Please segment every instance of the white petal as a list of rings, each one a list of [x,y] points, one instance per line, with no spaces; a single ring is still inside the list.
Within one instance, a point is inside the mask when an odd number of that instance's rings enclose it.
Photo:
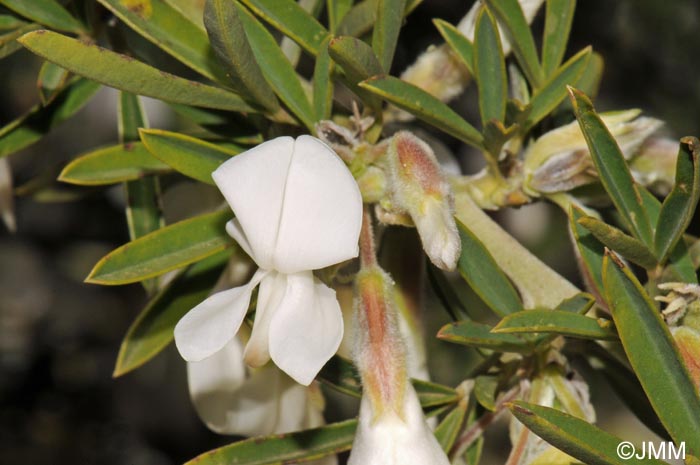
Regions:
[[[243,361],[242,344],[238,338],[234,336],[222,349],[211,356],[201,361],[188,363],[188,381],[190,394],[196,410],[203,422],[213,431],[224,434],[238,433],[236,422],[238,416],[231,418],[230,412],[236,403],[237,391],[242,385],[246,376],[246,369]]]
[[[390,413],[384,415],[374,421],[370,400],[363,395],[360,412],[359,423],[349,460],[347,465],[449,465],[449,461],[426,422],[413,387],[409,384],[406,389],[404,403],[404,419]]]
[[[174,331],[176,345],[182,357],[186,360],[192,362],[200,361],[212,355],[220,350],[231,340],[238,330],[247,311],[253,289],[268,272],[259,269],[248,284],[212,295],[188,312],[177,324]]]
[[[288,276],[287,291],[281,305],[276,309],[270,324],[269,335],[270,354],[274,363],[300,384],[309,385],[321,368],[338,349],[343,333],[343,320],[339,305],[335,297],[335,292],[313,277],[312,272],[303,272]]]
[[[237,218],[234,218],[226,223],[226,231],[237,243],[245,252],[248,256],[253,257],[252,247],[250,243]]]
[[[274,259],[274,269],[290,274],[301,271],[323,268],[357,256],[358,252],[357,242],[361,225],[362,199],[356,182],[343,162],[329,147],[319,140],[310,136],[300,136],[295,142],[293,156],[288,175],[278,239]],[[248,233],[247,225],[243,225]]]
[[[224,163],[212,173],[212,177],[233,210],[248,241],[252,252],[251,256],[260,267],[266,269],[272,269],[272,259],[277,239],[287,177],[294,147],[294,140],[290,137],[278,137],[234,157]]]
[[[269,332],[270,322],[276,310],[280,305],[285,295],[287,287],[287,275],[272,271],[261,281],[256,309],[255,319],[250,339],[245,349],[245,362],[252,367],[259,367],[268,362],[270,358],[269,349]]]

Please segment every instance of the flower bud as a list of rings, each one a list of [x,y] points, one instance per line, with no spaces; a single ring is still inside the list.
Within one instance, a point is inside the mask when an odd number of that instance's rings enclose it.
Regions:
[[[426,143],[408,131],[402,131],[395,134],[390,143],[387,153],[389,168],[389,178],[392,202],[396,209],[407,212],[418,229],[424,250],[433,263],[441,269],[454,270],[461,251],[461,244],[453,213],[453,196],[451,188],[442,172],[433,151]]]
[[[598,176],[591,159],[588,148],[578,123],[575,121],[569,124],[550,131],[529,146],[525,153],[523,168],[524,179],[523,188],[527,194],[534,195],[567,191],[579,186],[595,181]],[[629,160],[638,152],[644,143],[663,123],[657,119],[645,117],[638,117],[639,110],[627,110],[629,111],[610,113],[601,115],[602,120],[616,140],[625,158]]]

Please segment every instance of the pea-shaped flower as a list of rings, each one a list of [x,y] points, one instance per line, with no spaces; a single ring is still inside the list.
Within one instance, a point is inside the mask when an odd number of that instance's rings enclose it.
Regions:
[[[308,385],[328,359],[336,352],[343,336],[343,319],[334,291],[313,276],[312,270],[328,267],[357,256],[362,213],[362,199],[355,180],[339,157],[321,141],[311,136],[301,136],[296,139],[281,137],[264,143],[227,161],[211,174],[236,216],[227,225],[227,231],[260,267],[248,284],[214,294],[187,313],[175,327],[176,344],[183,359],[192,362],[201,361],[219,352],[236,334],[246,314],[254,288],[260,283],[254,324],[244,357],[249,366],[260,367],[270,360],[300,384]]]

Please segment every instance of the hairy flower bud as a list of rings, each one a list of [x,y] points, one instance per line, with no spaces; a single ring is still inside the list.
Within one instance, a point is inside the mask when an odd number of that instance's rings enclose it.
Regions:
[[[578,123],[575,121],[567,125],[555,129],[543,135],[528,147],[524,156],[523,171],[524,177],[523,188],[527,194],[534,195],[567,191],[579,186],[595,181],[598,176],[591,159],[588,148]],[[663,123],[659,120],[647,117],[637,117],[640,110],[629,110],[627,111],[604,114],[600,115],[608,129],[615,138],[625,158],[630,160],[639,150],[642,145]]]
[[[393,205],[397,209],[408,213],[418,229],[424,250],[433,263],[441,269],[454,270],[461,251],[461,245],[453,213],[453,195],[451,189],[430,146],[408,131],[402,131],[395,134],[390,143],[387,153],[389,168],[389,179]]]

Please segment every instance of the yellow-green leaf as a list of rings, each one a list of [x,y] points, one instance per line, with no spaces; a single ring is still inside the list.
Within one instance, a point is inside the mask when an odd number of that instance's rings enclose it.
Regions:
[[[504,121],[505,117],[507,94],[507,81],[504,56],[497,24],[495,20],[487,8],[482,8],[477,17],[475,29],[473,62],[474,60],[474,71],[479,91],[479,106],[482,122],[484,126],[491,120]]]
[[[255,112],[256,110],[244,102],[237,94],[218,88],[191,81],[166,73],[134,59],[94,45],[90,45],[57,33],[42,30],[27,34],[19,39],[20,43],[35,53],[77,74],[112,87],[135,94],[147,96],[170,102],[241,112]]]
[[[85,282],[107,285],[118,285],[142,281],[185,266],[215,254],[231,246],[233,242],[225,231],[225,223],[233,217],[229,209],[202,215],[173,224],[128,243],[112,251],[97,263]]]
[[[570,32],[577,0],[547,0],[546,7],[545,25],[543,34],[542,57],[542,67],[546,78],[557,70],[564,56]]]
[[[585,216],[578,219],[578,223],[584,227],[594,235],[602,244],[620,254],[629,260],[641,266],[650,270],[656,267],[657,261],[653,253],[640,241],[626,234],[620,230],[596,218]]]
[[[467,38],[453,25],[441,19],[434,19],[433,22],[446,42],[452,49],[467,69],[470,74],[474,74],[473,58],[474,52],[474,47],[471,41]]]
[[[41,102],[45,106],[51,102],[65,86],[68,80],[69,72],[63,68],[56,65],[48,61],[45,61],[40,69],[37,81],[37,85]]]
[[[382,66],[384,72],[390,72],[396,46],[403,19],[402,16],[395,13],[405,10],[406,0],[378,0],[376,8],[376,16],[372,39],[372,47]]]
[[[56,0],[0,0],[0,4],[33,21],[57,30],[78,34],[85,32],[84,26],[77,20]]]
[[[609,320],[596,319],[570,312],[553,310],[543,310],[533,309],[512,314],[505,317],[491,330],[496,333],[547,333],[578,338],[600,340],[617,340],[617,335]]]
[[[534,344],[524,338],[511,334],[499,334],[491,332],[491,327],[487,325],[471,321],[461,321],[443,326],[437,334],[438,338],[453,343],[492,350],[500,352],[531,353],[535,348]]]

